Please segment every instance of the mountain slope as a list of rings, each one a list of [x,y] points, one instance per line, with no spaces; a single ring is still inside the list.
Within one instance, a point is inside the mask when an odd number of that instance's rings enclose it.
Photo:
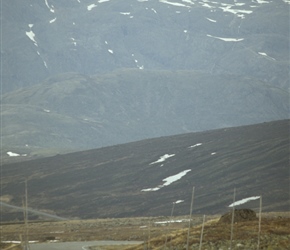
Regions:
[[[28,157],[66,150],[71,150],[75,151],[106,146],[155,137],[226,127],[257,123],[267,121],[289,118],[288,93],[279,88],[272,87],[260,81],[248,78],[225,75],[214,76],[194,71],[152,71],[146,70],[140,71],[131,69],[96,75],[91,77],[73,73],[62,74],[48,79],[41,84],[11,92],[2,96],[2,157],[7,157],[7,152],[11,151],[21,154],[27,154]]]
[[[96,1],[86,0],[63,2],[52,0],[39,1],[35,0],[28,2],[17,0],[2,2],[3,30],[3,40],[1,49],[3,90],[4,92],[39,83],[47,77],[66,72],[77,72],[90,75],[122,68],[180,70],[201,70],[208,73],[223,74],[245,75],[263,80],[272,85],[289,90],[289,1],[252,1],[248,0],[236,1],[183,1],[179,0],[171,1],[139,1],[135,0],[105,1]]]
[[[180,200],[185,201],[176,205],[175,215],[183,215],[188,213],[192,187],[195,186],[194,213],[217,213],[227,211],[227,207],[232,201],[233,189],[237,189],[236,200],[263,195],[263,211],[289,211],[289,145],[289,120],[280,121],[240,127],[230,128],[158,138],[99,149],[68,154],[19,163],[3,165],[1,178],[2,192],[2,200],[6,199],[10,204],[21,206],[22,199],[24,192],[24,180],[28,178],[29,207],[56,214],[62,217],[77,217],[84,218],[170,215],[171,203]],[[22,213],[9,212],[2,206],[2,218],[11,219],[17,216],[22,219]],[[257,201],[251,201],[243,206],[257,209],[259,205]]]
[[[13,0],[1,2],[1,134],[2,144],[0,153],[5,162],[9,152],[35,157],[53,155],[60,152],[69,152],[118,144],[156,137],[228,127],[245,125],[289,118],[289,0],[266,1],[240,0],[215,1],[175,0],[104,0],[74,0],[63,2],[55,0],[34,0],[28,1]]]

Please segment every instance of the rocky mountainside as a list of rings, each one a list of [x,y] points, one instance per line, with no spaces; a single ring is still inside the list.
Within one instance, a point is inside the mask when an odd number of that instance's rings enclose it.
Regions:
[[[8,157],[8,152],[31,156],[45,156],[63,152],[96,148],[150,138],[227,127],[244,125],[289,118],[289,0],[270,1],[230,0],[226,1],[162,0],[158,1],[140,0],[81,0],[61,1],[54,0],[30,1],[12,0],[1,3],[1,26],[2,30],[1,53],[1,157]]]
[[[76,0],[62,2],[55,0],[29,1],[13,0],[2,2],[2,30],[3,38],[1,49],[3,92],[26,86],[36,84],[50,76],[65,72],[77,72],[88,75],[125,68],[178,70],[200,70],[214,74],[222,74],[241,75],[259,79],[277,87],[289,88],[288,72],[289,68],[289,0],[268,1],[236,0],[218,1],[172,0],[168,1],[112,0]]]
[[[236,207],[255,209],[259,208],[259,195],[263,196],[263,211],[289,211],[289,150],[289,120],[261,124],[164,137],[86,151],[15,163],[1,165],[1,201],[12,205],[21,207],[25,188],[24,182],[27,178],[29,207],[44,212],[67,218],[98,218],[144,216],[169,216],[172,208],[172,203],[176,202],[175,215],[187,215],[189,210],[193,185],[195,187],[194,204],[194,213],[209,214],[225,213],[233,200],[233,192],[236,187],[236,201],[240,201]],[[1,209],[2,220],[23,219],[23,213],[2,204]],[[31,219],[37,219],[39,215],[31,214]]]
[[[39,156],[56,153],[62,150],[76,150],[96,148],[149,138],[224,127],[237,126],[241,124],[251,124],[263,121],[278,120],[287,117],[289,110],[288,104],[289,96],[286,91],[277,88],[271,87],[260,81],[249,81],[245,78],[225,75],[221,75],[214,77],[200,72],[184,71],[180,72],[125,70],[92,77],[76,74],[67,74],[51,78],[41,84],[11,92],[2,96],[2,156],[3,160],[10,156],[6,152],[12,152],[29,157]]]

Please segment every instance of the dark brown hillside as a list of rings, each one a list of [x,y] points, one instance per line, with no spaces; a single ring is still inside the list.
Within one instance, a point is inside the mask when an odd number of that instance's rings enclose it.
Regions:
[[[230,128],[158,138],[93,150],[74,153],[18,163],[7,164],[1,166],[1,200],[13,205],[21,206],[24,193],[24,180],[28,178],[29,207],[55,214],[68,218],[91,218],[170,215],[172,201],[185,200],[175,206],[175,215],[188,215],[192,188],[195,185],[194,213],[200,213],[204,214],[225,212],[232,201],[233,189],[237,189],[236,200],[259,195],[263,195],[263,211],[289,211],[289,120],[278,121],[248,126]],[[190,169],[183,177],[167,186],[162,187],[156,191],[140,191],[143,189],[154,188],[164,184],[163,179],[177,175]],[[22,212],[2,207],[2,220],[22,219]],[[255,210],[259,205],[259,201],[250,201],[245,206]],[[166,154],[172,155],[163,162],[152,164]]]

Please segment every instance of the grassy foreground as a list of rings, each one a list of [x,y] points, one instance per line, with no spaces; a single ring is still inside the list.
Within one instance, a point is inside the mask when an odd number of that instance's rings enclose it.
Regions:
[[[107,219],[85,220],[78,220],[55,222],[37,222],[29,223],[29,240],[44,242],[51,240],[55,240],[64,242],[69,241],[111,240],[126,240],[143,241],[144,243],[137,246],[105,246],[91,247],[91,250],[139,250],[150,249],[154,250],[169,249],[181,250],[186,248],[188,229],[188,216],[182,217],[174,217],[173,222],[168,223],[170,218],[166,217],[144,217]],[[290,243],[290,212],[280,213],[263,213],[261,227],[260,249],[274,250],[289,249]],[[205,224],[201,249],[228,249],[230,245],[230,235],[231,225],[218,222],[220,216],[207,216]],[[239,222],[234,225],[234,232],[232,245],[233,249],[257,249],[258,235],[258,220],[251,221]],[[15,240],[19,240],[19,236],[25,232],[23,223],[1,224],[2,232],[1,241]],[[202,216],[194,215],[192,221],[192,227],[190,228],[189,249],[199,249],[200,239],[202,224]],[[10,249],[15,250],[18,246],[14,244],[2,244],[0,248],[6,250]]]

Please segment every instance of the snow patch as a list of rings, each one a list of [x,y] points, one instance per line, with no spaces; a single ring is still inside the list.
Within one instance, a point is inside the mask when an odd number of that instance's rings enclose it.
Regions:
[[[55,22],[57,18],[55,18],[51,20],[48,22],[51,23]]]
[[[240,205],[252,200],[256,200],[260,198],[260,196],[252,196],[254,197],[245,198],[241,200],[235,202],[229,205],[228,207],[231,207]]]
[[[109,49],[108,48],[108,52],[112,54],[114,53],[113,50]]]
[[[184,202],[184,200],[178,200],[174,202],[176,204]]]
[[[87,10],[90,11],[94,8],[98,6],[96,4],[92,4],[87,6]]]
[[[274,58],[269,56],[264,52],[259,52],[257,53],[265,57],[269,58],[273,60],[277,60]]]
[[[174,220],[162,221],[158,221],[154,223],[156,224],[160,224],[175,223],[179,223],[186,222],[189,220],[187,219],[182,219],[178,220]]]
[[[20,156],[20,154],[9,151],[8,153],[7,151],[7,155],[11,157],[25,156],[27,156],[27,154],[21,154]]]
[[[211,22],[215,22],[214,23],[218,21],[208,18],[205,18]]]
[[[204,7],[212,9],[212,8],[216,8],[206,3],[205,3],[200,4]]]
[[[130,12],[120,12],[121,15],[130,15]]]
[[[195,3],[190,0],[182,0],[182,2],[188,3],[194,5],[194,4]]]
[[[47,0],[45,0],[45,3],[48,8],[50,11],[50,12],[54,13],[55,12],[53,8],[53,5],[50,7]]]
[[[20,154],[11,152],[10,150],[8,153],[7,151],[7,155],[11,156],[12,157],[20,156]]]
[[[166,0],[159,0],[159,2],[171,5],[179,7],[189,7],[187,5],[179,3],[174,2],[170,2]]]
[[[76,40],[72,37],[71,39],[74,46],[76,46],[77,45]]]
[[[166,186],[168,186],[174,182],[178,181],[180,179],[184,176],[189,172],[192,170],[191,169],[185,170],[175,175],[167,177],[161,181],[165,182],[164,184],[160,185],[156,186],[158,187],[152,188],[142,189],[141,191],[145,192],[152,191],[157,191],[162,188]]]
[[[233,5],[229,4],[221,4],[226,7],[218,7],[224,11],[222,12],[227,12],[237,15],[239,17],[244,18],[244,15],[241,14],[250,14],[254,11],[249,10],[233,9],[232,10]]]
[[[33,41],[34,45],[37,46],[38,46],[38,45],[35,39],[35,34],[31,29],[33,26],[33,24],[28,24],[28,25],[30,29],[30,31],[26,32],[26,36],[32,41]]]
[[[260,0],[256,0],[257,2],[257,3],[261,4],[265,3],[269,3],[269,1]]]
[[[100,0],[97,2],[101,3],[111,1],[109,0]]]
[[[218,37],[207,34],[208,38],[209,37],[215,38],[226,42],[238,42],[244,40],[244,38],[228,38]]]
[[[189,147],[190,148],[194,148],[202,145],[202,143],[198,143],[196,144]]]
[[[174,154],[168,155],[170,154],[166,154],[162,156],[158,159],[158,160],[149,164],[150,165],[158,163],[163,162],[167,159],[176,155]]]
[[[4,243],[10,243],[19,244],[23,243],[20,241],[0,241]],[[36,243],[40,241],[38,241],[29,241],[29,243]]]

